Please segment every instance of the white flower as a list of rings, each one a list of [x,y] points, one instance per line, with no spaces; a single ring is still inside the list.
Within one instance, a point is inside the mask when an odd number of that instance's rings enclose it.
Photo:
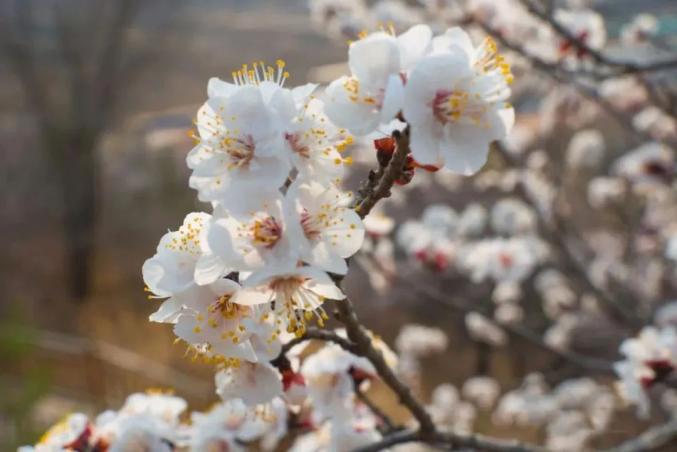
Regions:
[[[340,346],[333,344],[327,344],[319,351],[306,358],[301,368],[301,372],[306,382],[310,399],[315,411],[313,415],[316,422],[320,422],[328,417],[349,417],[353,410],[354,404],[354,383],[353,377],[370,377],[376,375],[376,371],[368,360],[362,357],[358,357],[344,350]]]
[[[307,322],[315,316],[318,324],[323,326],[328,317],[322,306],[325,299],[340,300],[346,297],[326,273],[312,267],[296,267],[291,264],[281,266],[270,265],[263,270],[248,277],[244,284],[249,290],[238,291],[231,300],[236,303],[246,305],[254,305],[269,304],[269,313],[278,325],[300,336],[305,331]],[[272,340],[276,340],[280,333],[273,334]]]
[[[631,22],[622,27],[620,34],[622,42],[628,44],[636,44],[644,42],[655,36],[658,33],[659,25],[657,18],[650,14],[644,13],[636,15]]]
[[[81,450],[88,449],[92,433],[92,426],[87,416],[81,413],[74,413],[67,416],[61,421],[49,428],[49,430],[43,434],[38,443],[33,447],[28,446],[18,449],[22,452],[55,452],[65,450]]]
[[[578,132],[572,137],[567,148],[567,165],[573,168],[578,168],[595,169],[600,165],[604,157],[606,147],[604,137],[598,129],[586,129]]]
[[[158,311],[151,316],[150,320],[162,322],[174,320],[180,309],[180,302],[174,297],[195,287],[194,277],[195,267],[201,255],[200,243],[204,240],[205,229],[211,216],[205,213],[192,213],[187,215],[178,231],[166,233],[161,239],[155,255],[144,263],[142,270],[144,281],[149,291],[159,298],[171,297],[163,303]]]
[[[283,197],[278,191],[258,191],[257,193],[242,198],[227,211],[216,211],[210,223],[209,231],[206,235],[206,252],[197,264],[195,275],[198,284],[209,284],[233,269],[244,270],[258,270],[267,265],[290,261],[295,262],[298,256],[294,255],[287,231],[283,210]]]
[[[185,411],[187,404],[185,400],[179,397],[155,391],[151,391],[146,393],[138,393],[132,394],[126,399],[125,403],[118,414],[129,415],[141,414],[153,417],[161,420],[168,425],[178,425],[179,421],[179,416]]]
[[[562,25],[576,38],[581,41],[588,47],[592,49],[600,49],[605,45],[607,36],[603,17],[594,11],[587,9],[566,10],[562,9],[557,9],[553,17]],[[575,48],[572,42],[562,40],[559,44],[559,52],[561,56],[567,56],[575,51],[575,56],[579,58],[585,56],[585,52]]]
[[[514,122],[514,109],[506,102],[510,94],[509,83],[513,80],[509,67],[497,52],[496,43],[488,37],[479,48],[474,48],[467,34],[458,28],[451,28],[443,35],[433,40],[434,53],[420,60],[410,73],[405,87],[403,113],[411,128],[411,148],[413,157],[420,163],[445,167],[457,173],[474,174],[485,164],[490,142],[506,137]]]
[[[620,345],[620,352],[627,358],[614,364],[614,368],[620,379],[617,383],[618,390],[627,402],[638,405],[638,412],[641,417],[646,417],[649,413],[649,401],[645,390],[655,383],[664,379],[672,373],[677,365],[677,332],[674,327],[670,326],[659,329],[649,326],[642,329],[636,338],[627,339]]]
[[[448,339],[446,335],[441,329],[412,324],[406,324],[400,331],[395,341],[395,347],[399,353],[419,357],[442,352],[447,349]]]
[[[206,356],[229,361],[241,359],[254,362],[267,359],[279,350],[277,344],[273,345],[271,338],[276,328],[272,323],[261,321],[261,316],[253,307],[232,303],[233,295],[241,289],[239,283],[226,279],[221,279],[209,285],[200,287],[183,300],[184,310],[179,314],[174,330],[176,335],[199,350],[204,349]],[[264,351],[263,345],[272,349],[269,354]]]
[[[402,76],[428,49],[432,34],[430,28],[424,25],[419,25],[396,37],[384,31],[372,33],[350,44],[348,62],[352,76],[344,76],[334,81],[327,87],[325,112],[335,124],[348,130],[357,135],[364,135],[374,130],[381,124],[390,122],[401,108],[402,88]]]
[[[535,231],[537,227],[537,222],[535,214],[532,209],[519,199],[513,198],[505,198],[497,202],[492,208],[490,216],[491,225],[494,231],[499,234],[509,235],[517,235]]]
[[[485,410],[492,407],[500,394],[500,387],[497,381],[490,377],[477,376],[466,380],[462,388],[462,393],[464,397],[476,403],[480,407]]]
[[[536,239],[518,238],[502,239],[498,238],[479,241],[465,246],[459,260],[462,268],[469,272],[473,281],[480,282],[490,277],[497,282],[509,281],[518,282],[522,281],[529,276],[542,257],[539,243]]]
[[[237,84],[229,84],[216,79],[211,79],[208,87],[209,99],[199,110],[196,124],[200,141],[187,157],[187,163],[192,172],[189,183],[191,187],[197,189],[200,200],[217,202],[227,205],[235,198],[234,193],[252,193],[262,188],[277,189],[282,185],[288,175],[290,168],[288,157],[283,151],[283,137],[279,129],[281,119],[271,103],[280,94],[286,75],[283,71],[284,63],[279,61],[277,77],[273,68],[265,68],[263,64],[255,63],[252,70],[246,66],[232,76]]]
[[[352,137],[329,121],[324,112],[324,103],[310,94],[315,85],[308,85],[292,90],[286,90],[278,96],[278,110],[285,113],[280,115],[284,121],[289,119],[287,123],[282,125],[286,149],[290,157],[292,165],[297,169],[301,178],[326,184],[337,183],[343,174],[345,165],[352,164],[352,157],[344,158],[341,154],[353,141]]]
[[[508,340],[505,332],[496,324],[481,314],[472,311],[465,316],[465,323],[469,333],[476,340],[495,346],[502,346],[506,344]]]
[[[617,160],[613,166],[613,173],[625,178],[641,187],[650,187],[656,184],[663,184],[673,177],[675,169],[675,163],[674,154],[672,150],[663,144],[652,142],[643,145],[636,149],[629,152]]]
[[[248,406],[262,404],[270,401],[274,398],[282,395],[283,390],[281,377],[277,369],[268,363],[254,363],[243,361],[236,365],[229,366],[217,372],[215,379],[217,394],[225,401],[240,399]]]
[[[175,449],[174,444],[177,436],[175,431],[170,426],[156,418],[148,415],[138,414],[127,417],[124,417],[120,419],[116,436],[109,449],[110,452],[126,452],[132,450],[150,450],[160,452],[171,452]]]
[[[607,177],[599,176],[591,180],[588,186],[587,193],[588,201],[593,208],[603,208],[613,204],[619,203],[623,200],[626,193],[626,183],[624,180],[617,177]]]
[[[356,212],[347,206],[351,198],[332,186],[325,186],[316,182],[304,182],[296,181],[288,190],[285,200],[285,211],[290,239],[298,248],[298,253],[302,261],[326,271],[344,275],[348,269],[345,260],[359,250],[364,240],[364,225]]]
[[[386,214],[378,206],[381,204],[377,204],[363,220],[364,226],[368,235],[375,237],[380,237],[388,235],[393,229],[395,225],[394,219]]]

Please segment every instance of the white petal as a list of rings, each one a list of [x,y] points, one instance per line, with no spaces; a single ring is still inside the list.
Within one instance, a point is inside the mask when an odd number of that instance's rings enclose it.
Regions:
[[[402,70],[406,70],[410,68],[422,57],[429,51],[431,43],[432,31],[428,25],[419,24],[412,27],[404,33],[397,37],[397,42],[400,54],[400,66]]]
[[[392,36],[384,32],[377,32],[371,34],[365,38],[354,42],[350,45],[348,61],[351,73],[359,79],[361,84],[370,89],[384,89],[388,78],[391,74],[398,73],[400,69],[399,52],[396,39]]]

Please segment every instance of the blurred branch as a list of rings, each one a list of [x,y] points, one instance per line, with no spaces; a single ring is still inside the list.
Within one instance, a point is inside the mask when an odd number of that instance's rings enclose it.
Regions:
[[[543,350],[560,358],[562,358],[580,368],[604,374],[613,374],[613,367],[611,362],[601,359],[587,356],[565,350],[554,348],[544,342],[541,336],[527,328],[517,324],[499,324],[500,328],[504,330],[513,336],[523,339]],[[430,300],[466,314],[473,313],[478,313],[484,316],[488,316],[488,313],[481,310],[475,304],[470,305],[459,299],[448,295],[436,289],[417,282],[415,278],[410,278],[398,277],[399,280],[420,296],[424,296]]]
[[[368,407],[373,414],[383,422],[384,426],[383,426],[386,433],[389,433],[396,430],[400,430],[402,428],[398,428],[390,417],[372,401],[369,398],[358,386],[359,385],[355,384],[354,391],[357,398]]]
[[[430,435],[424,435],[419,431],[401,431],[385,436],[380,442],[364,447],[360,448],[355,452],[376,452],[399,444],[412,443],[422,443],[438,447],[445,446],[445,448],[503,452],[530,452],[545,451],[547,450],[535,445],[524,443],[514,440],[505,440],[492,438],[477,434],[461,434],[449,432],[441,432],[437,431]]]
[[[519,0],[530,13],[545,22],[562,37],[576,49],[588,55],[598,64],[607,66],[615,70],[615,72],[606,76],[614,76],[644,72],[649,72],[674,69],[677,68],[677,57],[643,64],[627,61],[616,60],[593,48],[588,45],[580,38],[574,35],[564,26],[555,19],[551,11],[547,11],[532,0]]]
[[[615,447],[606,450],[605,452],[640,452],[652,450],[667,446],[677,437],[677,420],[672,420],[664,424],[650,429],[637,436]]]
[[[204,380],[180,372],[170,367],[151,360],[147,357],[115,345],[102,341],[89,339],[57,332],[43,330],[34,335],[23,337],[27,342],[46,351],[86,357],[93,357],[103,362],[124,370],[179,389],[183,392],[202,396],[206,386]]]

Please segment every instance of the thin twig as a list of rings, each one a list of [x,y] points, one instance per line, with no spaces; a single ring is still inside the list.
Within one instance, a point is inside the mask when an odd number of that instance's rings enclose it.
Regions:
[[[368,407],[373,414],[380,419],[381,419],[384,425],[386,433],[390,433],[399,429],[395,424],[393,420],[364,393],[356,384],[354,390],[354,391],[357,398]]]

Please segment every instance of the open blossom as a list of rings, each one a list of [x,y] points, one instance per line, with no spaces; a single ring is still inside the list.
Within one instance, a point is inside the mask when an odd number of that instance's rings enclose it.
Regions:
[[[348,60],[351,76],[344,76],[334,81],[327,87],[325,113],[337,125],[345,128],[357,135],[364,135],[376,129],[380,124],[389,123],[401,109],[403,76],[428,50],[432,35],[430,28],[424,25],[416,25],[398,37],[384,31],[369,34],[350,44]]]
[[[674,177],[675,171],[675,161],[674,152],[668,147],[662,144],[655,142],[651,142],[643,145],[638,148],[631,151],[621,157],[614,163],[613,168],[614,173],[629,180],[640,187],[650,187],[657,184],[664,184],[670,181]]]
[[[625,356],[625,360],[615,363],[614,368],[620,379],[617,384],[621,396],[629,403],[637,405],[639,415],[645,417],[649,415],[650,401],[645,391],[657,382],[661,381],[671,375],[677,366],[677,332],[673,326],[667,326],[660,329],[649,326],[642,329],[636,338],[627,339],[621,344],[620,352]]]
[[[211,216],[205,213],[191,213],[185,218],[181,227],[176,231],[171,231],[165,234],[161,239],[155,255],[144,263],[142,271],[144,280],[149,291],[159,297],[169,297],[187,290],[194,286],[194,276],[195,266],[201,254],[200,243],[203,238],[205,228]]]
[[[266,265],[296,260],[287,232],[283,210],[283,197],[278,191],[260,191],[253,195],[238,201],[238,205],[232,207],[227,211],[217,209],[210,223],[209,231],[206,235],[206,244],[204,255],[198,263],[195,275],[199,284],[211,283],[234,269],[241,271],[253,271],[261,269]]]
[[[265,450],[273,450],[279,440],[287,431],[287,422],[288,414],[286,406],[281,399],[277,398],[264,406],[248,407],[239,398],[215,405],[206,413],[195,412],[191,414],[192,433],[189,443],[190,450],[197,452],[228,451],[243,451],[247,450],[243,443],[262,439],[260,446]]]
[[[286,115],[292,118],[284,128],[284,139],[293,165],[298,171],[300,177],[306,180],[312,180],[326,184],[338,182],[343,174],[345,165],[352,163],[352,159],[343,157],[341,153],[353,142],[352,136],[348,135],[345,130],[331,123],[324,113],[324,102],[312,96],[297,99],[293,99],[295,92],[291,92],[286,95],[293,98],[287,100],[287,108],[293,108],[293,114]]]
[[[183,307],[175,322],[174,331],[176,335],[206,357],[221,361],[230,362],[244,360],[252,362],[265,361],[274,358],[279,352],[279,343],[271,339],[279,327],[272,322],[263,320],[261,311],[255,307],[236,304],[232,300],[236,292],[243,290],[238,283],[227,279],[221,279],[211,284],[201,287],[183,300]]]
[[[282,395],[283,387],[280,375],[276,368],[266,362],[258,363],[244,361],[224,368],[215,375],[216,393],[225,401],[240,399],[247,405],[259,405],[270,401],[274,398]]]
[[[607,36],[603,18],[593,10],[581,8],[571,10],[557,9],[554,14],[554,18],[564,27],[569,31],[572,36],[581,41],[588,47],[592,49],[600,49],[605,45]],[[559,43],[559,55],[562,57],[573,56],[580,58],[586,55],[584,50],[577,49],[573,42],[562,39]]]
[[[282,153],[283,137],[279,127],[280,121],[271,105],[272,100],[286,77],[281,71],[284,64],[280,63],[278,77],[274,75],[272,68],[268,69],[257,63],[252,70],[245,67],[233,76],[238,84],[229,84],[216,79],[211,80],[209,86],[209,99],[198,112],[196,123],[199,143],[187,156],[187,165],[192,171],[189,184],[198,191],[200,200],[217,202],[227,205],[234,197],[235,192],[250,193],[261,188],[276,189],[282,185],[291,169],[287,155]]]
[[[499,238],[483,240],[475,243],[466,245],[460,257],[460,267],[469,272],[472,279],[477,282],[490,278],[497,282],[509,281],[516,282],[522,281],[530,275],[537,264],[542,260],[544,251],[540,242],[536,239],[514,237],[516,238],[504,239]]]
[[[359,250],[364,240],[364,226],[358,214],[347,205],[353,199],[332,186],[327,186],[314,182],[303,182],[297,181],[288,190],[285,200],[285,212],[291,240],[295,243],[301,260],[328,272],[344,275],[348,269],[345,260]]]
[[[298,267],[287,264],[279,266],[271,265],[265,269],[248,277],[244,285],[248,290],[239,291],[232,299],[234,303],[252,306],[268,304],[269,308],[263,315],[264,320],[269,316],[273,317],[277,325],[289,332],[301,335],[305,332],[307,322],[315,318],[317,323],[322,326],[328,317],[322,306],[325,299],[340,300],[344,299],[345,295],[325,272],[309,266]],[[272,335],[273,341],[279,337],[281,330]]]
[[[19,448],[19,452],[50,452],[64,450],[75,450],[87,448],[90,443],[92,436],[92,426],[87,416],[81,413],[73,413],[64,418],[63,420],[53,426],[46,432],[42,436],[39,442],[34,446],[27,446]]]
[[[376,375],[376,371],[370,362],[365,358],[356,356],[344,350],[340,346],[333,344],[327,344],[319,351],[306,358],[301,368],[301,372],[306,382],[310,401],[315,411],[314,417],[316,422],[320,422],[328,417],[349,416],[354,407],[354,384],[359,383]]]
[[[433,40],[433,53],[420,60],[410,73],[405,87],[403,113],[411,128],[411,149],[413,157],[421,164],[442,166],[456,173],[474,174],[486,163],[490,142],[506,137],[514,122],[514,109],[506,102],[510,94],[509,84],[513,81],[509,67],[497,50],[496,43],[489,37],[476,49],[467,34],[459,28],[453,28]]]

